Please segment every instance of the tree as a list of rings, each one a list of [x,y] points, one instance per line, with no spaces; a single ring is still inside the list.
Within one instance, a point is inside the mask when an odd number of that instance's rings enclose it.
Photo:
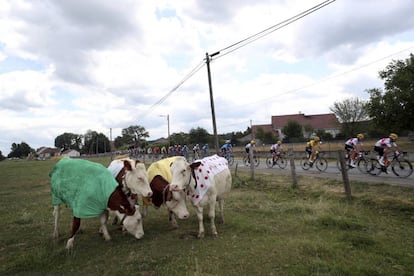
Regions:
[[[27,143],[23,142],[22,142],[19,144],[13,143],[11,147],[11,151],[8,155],[8,158],[14,158],[12,157],[22,158],[27,157],[30,153],[34,153],[36,151],[30,147]]]
[[[174,145],[181,145],[188,144],[189,138],[189,134],[187,134],[183,132],[178,132],[180,133],[174,133],[170,135],[170,140],[173,146]]]
[[[55,138],[55,147],[59,148],[63,148],[64,150],[73,149],[77,150],[79,151],[82,147],[82,135],[70,133],[63,133]]]
[[[368,89],[367,91],[370,95],[370,101],[368,104],[368,112],[374,123],[377,130],[381,130],[385,132],[391,132],[406,133],[411,130],[414,130],[414,55],[410,53],[410,57],[406,60],[394,60],[387,66],[385,70],[379,72],[379,76],[384,82],[384,90],[378,88]]]
[[[290,142],[294,142],[295,140],[300,141],[302,138],[303,140],[303,130],[302,125],[300,125],[297,121],[291,120],[289,120],[287,124],[282,129],[282,133],[288,137],[289,141]]]
[[[263,143],[268,144],[274,143],[277,138],[270,132],[265,132],[262,127],[258,127],[257,130],[256,134],[256,138],[261,140]]]
[[[192,144],[208,144],[211,139],[211,136],[204,128],[198,127],[196,129],[192,128],[189,133],[189,143]]]
[[[93,154],[100,153],[110,152],[111,151],[109,139],[103,134],[101,133],[97,133],[96,131],[88,130],[86,134],[84,136],[84,144],[83,153]]]
[[[7,157],[3,156],[3,155],[1,151],[0,152],[0,161],[2,161]]]
[[[126,138],[125,140],[131,142],[135,147],[139,147],[140,146],[139,144],[141,140],[146,140],[143,138],[148,138],[149,136],[148,130],[147,132],[145,128],[145,127],[137,125],[133,125],[126,128],[125,127],[122,131],[122,135],[127,137]]]
[[[349,98],[339,102],[335,102],[334,104],[330,109],[336,116],[341,124],[341,130],[342,134],[346,137],[353,137],[356,133],[365,131],[360,127],[360,122],[365,121],[369,119],[367,107],[367,103],[357,98]]]

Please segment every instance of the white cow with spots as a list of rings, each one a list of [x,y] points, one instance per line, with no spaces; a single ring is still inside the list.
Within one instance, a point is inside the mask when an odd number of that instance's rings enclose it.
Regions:
[[[207,206],[210,208],[208,214],[211,224],[211,230],[214,237],[218,235],[215,223],[215,210],[216,202],[219,202],[220,217],[218,223],[224,223],[224,200],[226,195],[231,191],[232,179],[228,164],[226,159],[215,155],[194,161],[191,165],[184,158],[178,158],[171,164],[172,180],[170,187],[173,190],[187,190],[192,203],[195,208],[199,224],[198,238],[204,238],[205,232],[203,222],[203,208]]]

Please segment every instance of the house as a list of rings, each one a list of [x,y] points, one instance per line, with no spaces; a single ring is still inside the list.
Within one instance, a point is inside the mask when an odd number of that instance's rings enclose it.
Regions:
[[[40,147],[40,148],[36,150],[36,154],[39,159],[48,159],[55,156],[59,156],[61,152],[61,149],[56,148],[44,147]]]
[[[275,136],[282,139],[286,136],[282,132],[283,127],[287,125],[289,121],[295,121],[303,127],[303,132],[305,137],[309,137],[311,134],[317,130],[323,130],[328,133],[330,133],[334,138],[340,131],[340,124],[336,117],[334,113],[322,114],[310,115],[306,115],[302,113],[289,115],[271,116],[271,124],[259,125],[252,125],[252,130],[254,135],[256,135],[258,129],[261,128],[265,132],[271,132]]]
[[[72,149],[68,149],[70,150],[63,151],[61,155],[63,156],[61,157],[80,157],[80,152],[76,150]]]

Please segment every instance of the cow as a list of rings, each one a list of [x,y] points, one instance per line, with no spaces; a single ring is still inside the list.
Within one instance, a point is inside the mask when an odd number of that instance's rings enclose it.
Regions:
[[[172,180],[170,184],[172,190],[187,190],[192,204],[195,208],[199,224],[198,238],[204,238],[205,232],[203,222],[203,208],[208,205],[209,209],[208,213],[211,223],[211,229],[213,236],[217,237],[218,235],[215,223],[215,207],[216,201],[218,201],[220,213],[219,223],[224,223],[224,198],[231,191],[232,179],[228,164],[226,159],[215,155],[199,160],[195,160],[192,164],[188,163],[185,158],[178,158],[171,164]]]
[[[114,160],[109,164],[108,169],[119,184],[122,185],[124,191],[127,195],[133,199],[136,195],[140,194],[144,197],[151,197],[152,193],[148,180],[148,175],[144,163],[140,162],[139,160],[135,160],[127,158],[123,158]]]
[[[125,193],[107,168],[100,164],[86,160],[78,159],[63,158],[57,162],[50,173],[51,183],[51,191],[52,203],[54,207],[54,228],[53,237],[58,238],[58,226],[60,205],[65,204],[68,208],[72,209],[73,215],[72,228],[71,235],[66,244],[66,248],[69,250],[73,248],[75,236],[80,226],[81,218],[90,218],[99,217],[101,225],[100,231],[103,235],[105,240],[111,240],[106,224],[108,217],[108,211],[113,211],[123,222],[123,227],[137,239],[141,239],[144,234],[142,223],[142,218],[138,206],[131,206]]]
[[[182,190],[172,191],[170,188],[170,184],[172,177],[170,166],[174,161],[177,157],[172,157],[166,158],[153,163],[149,166],[147,171],[148,175],[148,179],[150,182],[150,186],[153,192],[150,202],[158,209],[162,204],[166,206],[169,212],[169,220],[171,224],[174,228],[179,227],[175,217],[178,217],[180,219],[188,219],[189,215],[186,204],[186,193]],[[145,204],[143,213],[146,214],[146,209],[149,204]]]

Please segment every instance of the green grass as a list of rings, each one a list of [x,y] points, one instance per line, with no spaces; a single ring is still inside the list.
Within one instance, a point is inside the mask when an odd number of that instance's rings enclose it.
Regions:
[[[68,253],[64,246],[70,232],[71,222],[71,211],[63,207],[60,228],[61,237],[56,241],[52,240],[53,223],[48,174],[53,165],[53,161],[0,161],[0,201],[2,226],[0,232],[0,275],[37,274],[128,275],[414,275],[414,189],[400,187],[352,182],[353,201],[347,203],[341,183],[330,179],[308,178],[298,178],[299,187],[292,190],[288,176],[256,175],[256,180],[250,180],[248,174],[234,178],[232,191],[225,205],[225,224],[217,226],[219,238],[212,238],[208,222],[205,218],[206,236],[202,241],[195,238],[198,227],[194,210],[189,206],[191,217],[186,221],[179,221],[180,229],[173,229],[168,225],[166,208],[155,209],[151,208],[144,224],[145,235],[142,240],[135,240],[131,235],[123,235],[116,226],[109,225],[112,241],[106,243],[97,232],[99,225],[98,219],[82,219],[81,232],[76,238],[74,251]],[[110,162],[106,159],[94,159],[106,165]]]

